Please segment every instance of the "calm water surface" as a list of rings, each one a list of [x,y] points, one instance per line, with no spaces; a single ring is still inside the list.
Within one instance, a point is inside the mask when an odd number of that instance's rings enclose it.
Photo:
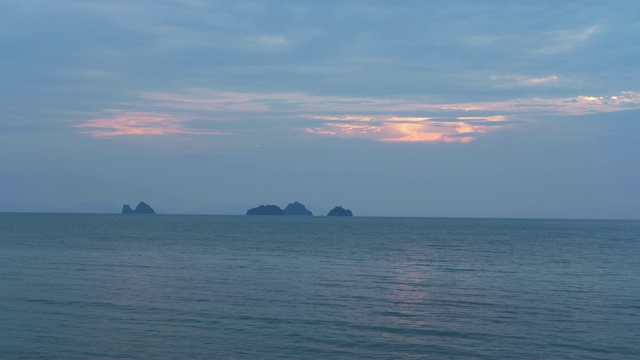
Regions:
[[[640,221],[585,221],[375,218],[73,215],[63,214],[0,214],[0,359],[518,359],[640,359]]]

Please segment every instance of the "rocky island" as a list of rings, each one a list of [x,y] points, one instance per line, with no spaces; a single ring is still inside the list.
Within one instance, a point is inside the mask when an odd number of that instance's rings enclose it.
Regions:
[[[340,206],[337,206],[331,210],[328,214],[327,216],[353,216],[353,214],[351,211]]]
[[[307,209],[304,205],[296,201],[287,205],[285,209],[283,209],[276,205],[261,205],[257,207],[249,209],[246,213],[246,215],[256,215],[285,216],[313,216],[312,212]],[[349,217],[354,215],[351,211],[340,206],[337,206],[329,212],[327,216],[345,216]]]
[[[246,215],[284,215],[284,211],[278,206],[274,205],[261,205],[257,207],[250,209],[246,212]]]
[[[302,204],[296,201],[296,202],[288,204],[286,208],[284,210],[284,215],[295,216],[311,216],[313,215],[311,211],[307,210],[305,206]]]
[[[304,205],[296,201],[296,202],[288,204],[284,210],[276,205],[261,205],[255,208],[249,209],[246,213],[246,215],[275,215],[298,216],[312,216],[312,212],[306,209]]]
[[[122,214],[155,214],[155,211],[149,205],[144,202],[140,202],[136,207],[134,211],[128,204],[123,205],[122,212]]]

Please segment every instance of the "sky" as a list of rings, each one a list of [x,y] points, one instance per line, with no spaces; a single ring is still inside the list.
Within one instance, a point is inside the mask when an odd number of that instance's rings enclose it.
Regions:
[[[0,212],[120,212],[122,205],[145,201],[161,214],[241,214],[260,204],[302,203],[316,215],[324,215],[337,204],[363,216],[391,216],[640,219],[640,41],[640,5],[635,1],[375,1],[342,1],[69,0],[3,0],[0,11]]]

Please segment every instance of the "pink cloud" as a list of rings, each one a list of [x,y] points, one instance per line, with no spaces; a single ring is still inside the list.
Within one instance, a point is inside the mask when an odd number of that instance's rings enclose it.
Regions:
[[[146,135],[151,136],[177,134],[208,135],[219,134],[219,133],[205,130],[189,129],[185,127],[183,123],[189,120],[188,118],[174,116],[166,114],[141,112],[120,110],[108,110],[104,111],[105,116],[89,120],[73,126],[84,130],[81,133],[95,137],[110,137],[132,135]]]
[[[506,120],[506,116],[470,117],[463,119],[459,118],[455,121],[435,121],[431,118],[425,117],[381,116],[367,116],[372,119],[370,123],[366,125],[358,123],[350,123],[351,116],[336,116],[326,120],[332,120],[323,126],[306,130],[310,133],[327,136],[350,137],[368,138],[376,141],[391,142],[467,143],[472,141],[479,135],[500,129],[502,126],[490,125],[483,125],[483,123],[501,122]],[[344,119],[342,123],[337,123],[335,119]]]
[[[127,107],[134,110],[107,110],[75,126],[82,129],[84,134],[96,137],[110,137],[130,135],[159,135],[178,134],[213,135],[219,132],[190,128],[190,122],[194,119],[206,119],[210,122],[226,121],[225,127],[251,130],[259,120],[285,121],[293,133],[303,131],[314,135],[364,138],[376,141],[397,142],[470,142],[482,135],[499,130],[507,126],[507,120],[532,121],[537,118],[554,115],[576,115],[616,111],[640,108],[640,92],[622,92],[612,96],[581,96],[554,98],[528,98],[483,102],[433,102],[426,98],[375,98],[332,96],[315,96],[303,93],[263,93],[215,91],[204,89],[192,89],[178,93],[144,93],[138,100],[127,103]],[[551,78],[529,79],[542,82],[555,80]],[[269,130],[261,125],[261,131]]]
[[[450,143],[468,143],[476,139],[480,134],[484,134],[492,130],[498,130],[500,126],[489,126],[475,125],[464,122],[454,122],[432,123],[426,122],[424,123],[402,123],[398,124],[388,123],[384,125],[384,132],[386,136],[377,140],[388,142],[429,142],[433,143],[437,142]]]

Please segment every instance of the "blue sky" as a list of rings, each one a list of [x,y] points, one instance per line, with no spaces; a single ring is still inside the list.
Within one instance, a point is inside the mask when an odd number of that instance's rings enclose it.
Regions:
[[[0,3],[0,169],[0,211],[65,211],[118,212],[122,204],[144,200],[163,213],[241,214],[252,206],[300,201],[316,214],[324,214],[336,204],[352,209],[356,215],[593,218],[640,218],[639,69],[640,6],[631,1],[603,2],[419,1],[211,1],[189,0],[120,1],[64,0],[7,0]]]

